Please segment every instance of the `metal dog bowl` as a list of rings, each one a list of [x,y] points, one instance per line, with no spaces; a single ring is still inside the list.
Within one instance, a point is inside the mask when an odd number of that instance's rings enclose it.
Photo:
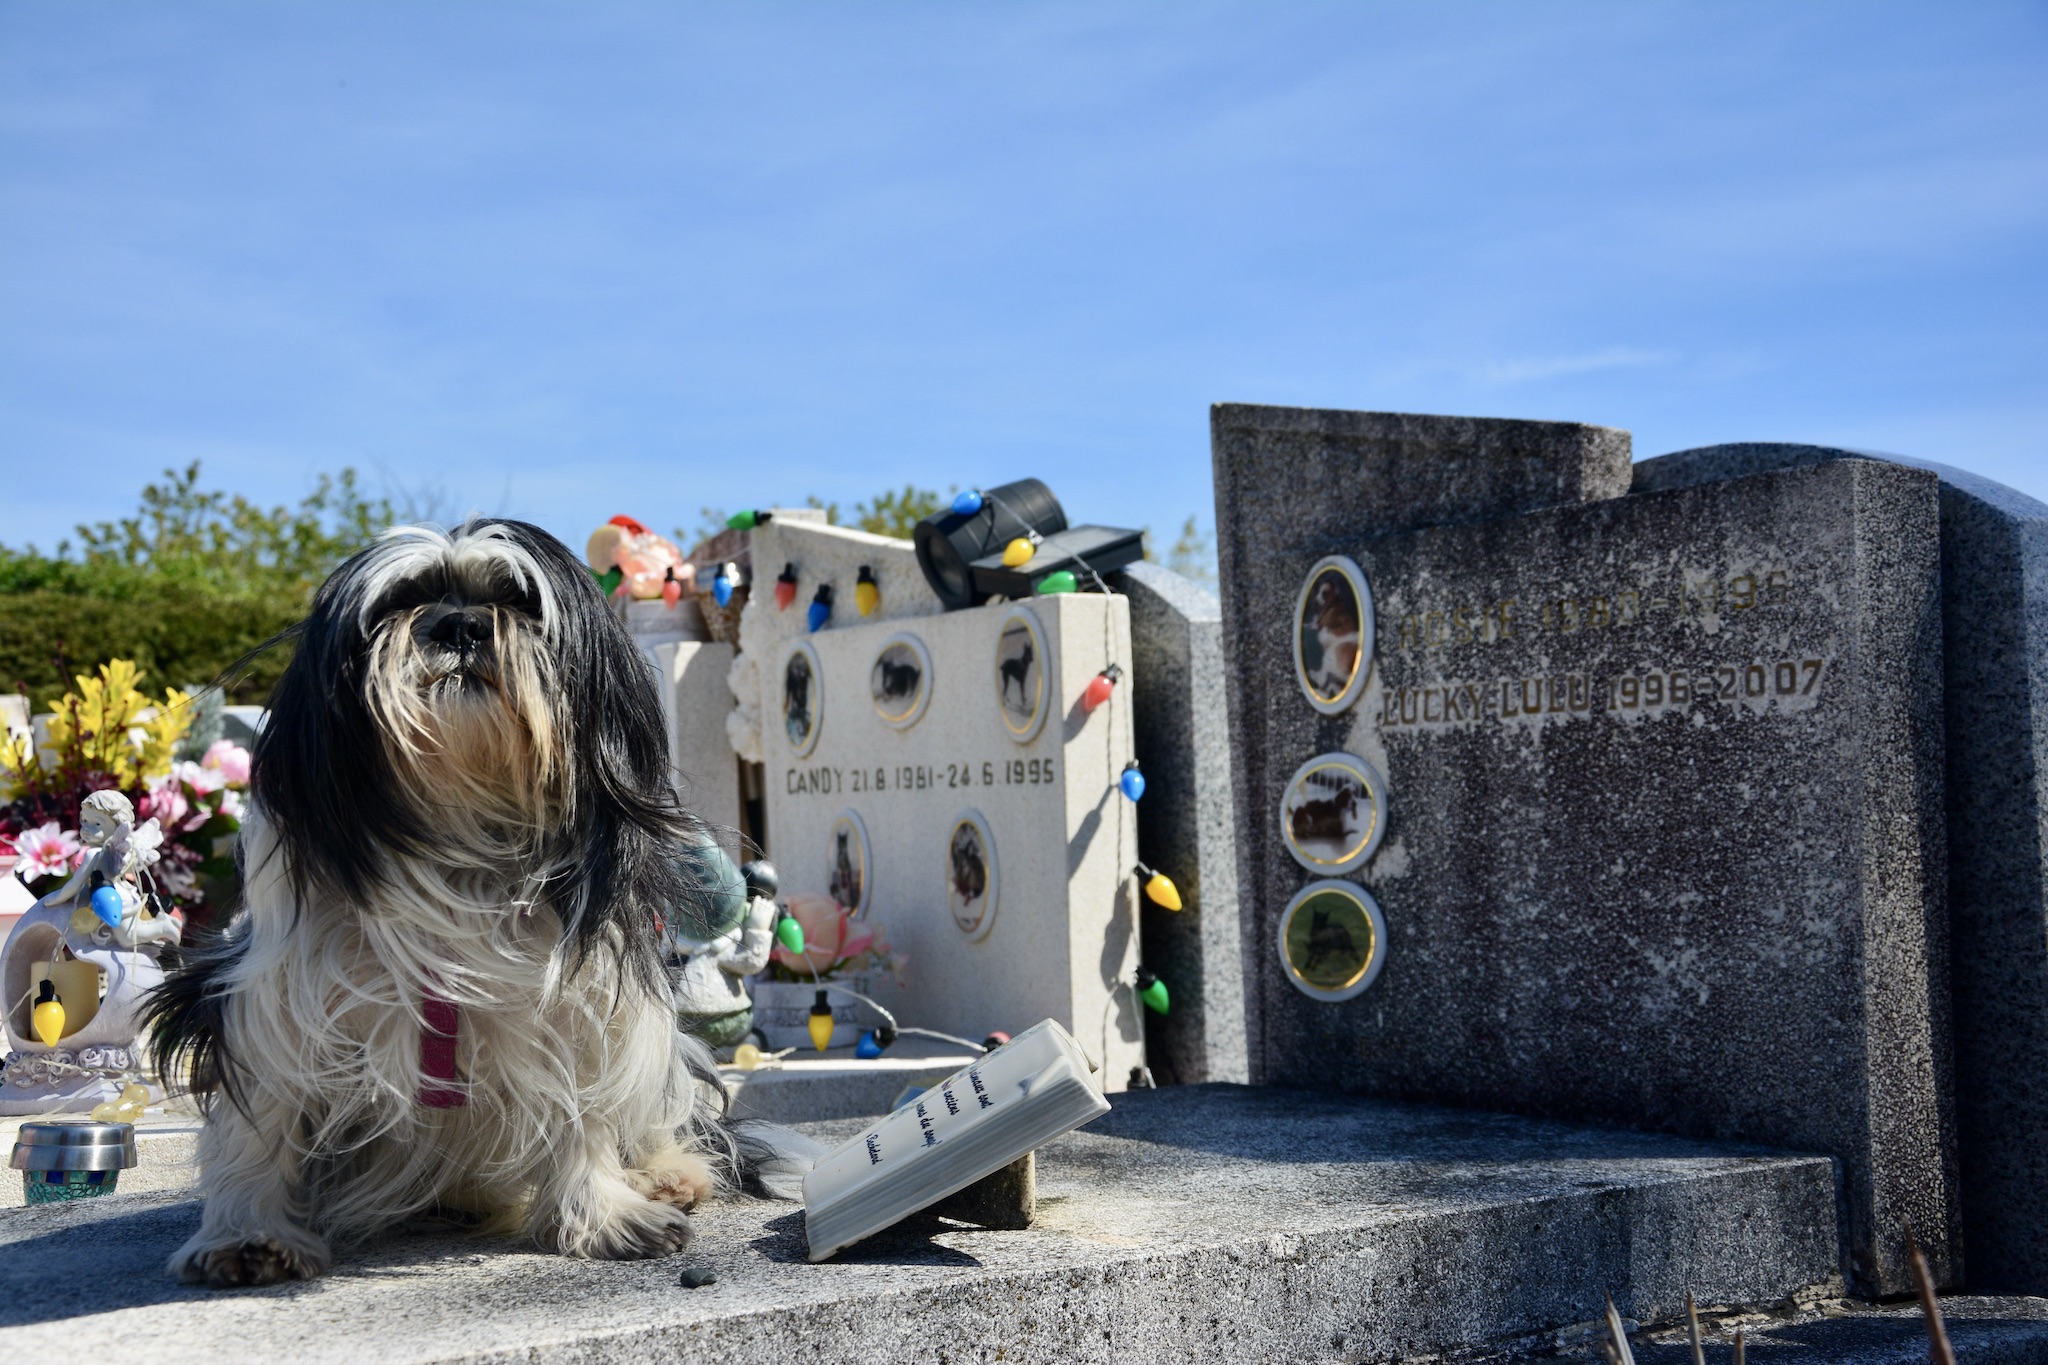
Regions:
[[[9,1160],[12,1168],[23,1171],[25,1201],[29,1204],[44,1204],[97,1196],[115,1190],[121,1170],[136,1166],[137,1158],[133,1124],[89,1121],[23,1122]]]

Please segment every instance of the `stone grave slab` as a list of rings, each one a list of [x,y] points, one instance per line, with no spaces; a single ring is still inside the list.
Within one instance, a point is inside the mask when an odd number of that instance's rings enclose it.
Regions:
[[[1688,1288],[1707,1303],[1768,1303],[1828,1281],[1834,1271],[1833,1181],[1828,1161],[1679,1139],[1318,1094],[1204,1085],[1118,1095],[1113,1112],[1037,1153],[1038,1219],[1028,1231],[993,1231],[915,1219],[819,1266],[806,1263],[797,1205],[720,1199],[696,1218],[700,1238],[683,1254],[651,1262],[571,1261],[507,1240],[399,1236],[346,1256],[320,1281],[224,1293],[180,1286],[162,1271],[167,1256],[196,1226],[200,1205],[176,1194],[118,1194],[87,1203],[0,1211],[0,1359],[31,1361],[89,1355],[110,1365],[236,1360],[430,1362],[821,1362],[934,1359],[1046,1362],[1386,1360],[1526,1337],[1593,1317],[1607,1291],[1631,1318],[1664,1322],[1681,1313]],[[857,1135],[857,1122],[808,1126],[827,1142]],[[680,1288],[683,1267],[714,1269],[714,1286]]]
[[[682,800],[691,810],[721,830],[735,829],[740,825],[740,795],[736,758],[728,741],[724,718],[732,709],[728,679],[736,653],[731,645],[707,641],[678,641],[656,645],[649,652],[655,667],[665,727],[668,733],[671,762]]]
[[[756,658],[770,849],[786,892],[827,893],[884,929],[887,945],[907,958],[902,985],[877,972],[864,985],[903,1022],[973,1039],[1055,1018],[1102,1064],[1107,1089],[1120,1089],[1144,1058],[1140,1009],[1130,985],[1138,963],[1136,920],[1137,807],[1119,792],[1118,778],[1133,753],[1130,689],[1120,687],[1092,714],[1079,708],[1083,688],[1109,663],[1130,664],[1129,605],[1116,595],[1067,594],[906,619],[842,625],[785,639]]]
[[[810,612],[822,588],[829,606],[825,629],[939,615],[944,609],[918,567],[912,542],[827,524],[807,509],[773,509],[770,521],[738,535],[745,545],[751,574],[738,631],[739,654],[730,674],[736,709],[726,723],[733,748],[749,762],[764,762],[764,743],[778,719],[760,711],[764,685],[761,661],[778,655],[788,643],[810,635]],[[863,568],[877,584],[876,607],[866,618],[860,614],[856,591]],[[775,592],[778,578],[787,571],[792,578],[789,606],[779,605]]]
[[[972,1063],[981,1052],[911,1034],[898,1039],[880,1058],[858,1059],[850,1047],[798,1051],[772,1065],[745,1072],[732,1066],[721,1067],[721,1077],[730,1098],[732,1118],[791,1124],[886,1114],[905,1087],[928,1088]]]
[[[1173,1011],[1146,1015],[1147,1056],[1159,1085],[1249,1080],[1246,1031],[1247,963],[1255,959],[1237,901],[1236,842],[1239,816],[1231,762],[1221,604],[1205,587],[1155,564],[1140,562],[1111,580],[1130,603],[1133,662],[1131,681],[1136,750],[1149,780],[1139,828],[1140,857],[1174,881],[1184,905],[1176,912],[1140,898],[1141,938],[1147,966],[1171,984]]]
[[[1994,1293],[2048,1294],[2048,986],[2048,506],[1975,474],[1907,457],[1808,445],[1745,443],[1684,451],[1644,461],[1635,470],[1634,489],[1646,492],[1843,459],[1875,460],[1930,470],[1940,481],[1950,956],[1965,1276],[1970,1286]]]
[[[1262,1079],[1782,1143],[1842,1161],[1846,1266],[1859,1285],[1882,1294],[1910,1290],[1901,1234],[1908,1218],[1948,1284],[1959,1268],[1945,979],[1938,515],[1931,475],[1877,464],[1840,464],[1621,498],[1611,479],[1571,473],[1611,444],[1570,427],[1524,444],[1551,451],[1562,472],[1548,485],[1517,464],[1491,509],[1478,493],[1404,509],[1372,440],[1342,442],[1287,465],[1287,447],[1258,432],[1259,409],[1217,412],[1217,493],[1244,821],[1239,892],[1259,926]],[[1331,555],[1348,556],[1370,587],[1377,632],[1346,631],[1340,592],[1308,594],[1311,570]],[[1385,429],[1412,445],[1417,422],[1361,420],[1332,429]],[[1283,414],[1272,425],[1299,445],[1316,415]],[[1342,685],[1322,671],[1348,651],[1364,658]],[[1309,760],[1352,754],[1371,778]],[[1320,998],[1296,988],[1282,961],[1290,958]],[[1374,896],[1382,923],[1372,924],[1357,888]],[[1444,447],[1474,428],[1445,421]],[[1282,915],[1301,905],[1283,954]],[[1463,520],[1416,528],[1448,508]]]

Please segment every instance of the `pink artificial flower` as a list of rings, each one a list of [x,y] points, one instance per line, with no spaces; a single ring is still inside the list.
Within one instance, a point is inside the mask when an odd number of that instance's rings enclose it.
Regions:
[[[172,775],[192,790],[195,795],[205,796],[226,786],[226,778],[218,768],[208,767],[189,761],[182,761],[173,765]]]
[[[801,926],[804,934],[805,952],[793,955],[779,945],[773,951],[773,959],[794,973],[803,974],[826,971],[844,955],[842,948],[848,936],[849,921],[846,910],[829,896],[813,893],[795,893],[786,898],[785,907]]]
[[[228,787],[246,787],[250,780],[251,755],[247,749],[229,740],[220,740],[209,747],[200,761],[203,767],[218,771]]]
[[[82,856],[84,851],[74,832],[61,830],[56,822],[52,821],[36,828],[22,831],[15,839],[15,848],[24,868],[33,876],[61,875],[71,870],[74,859]]]
[[[139,819],[156,818],[166,831],[174,830],[190,813],[190,804],[186,798],[183,783],[174,774],[150,780],[148,793],[142,801],[138,814]]]

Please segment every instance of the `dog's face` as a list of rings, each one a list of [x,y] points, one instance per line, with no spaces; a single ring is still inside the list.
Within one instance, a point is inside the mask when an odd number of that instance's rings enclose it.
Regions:
[[[371,554],[360,619],[366,660],[361,683],[392,773],[415,806],[450,821],[460,838],[523,845],[559,823],[568,793],[564,743],[573,731],[574,717],[555,714],[562,695],[557,664],[563,609],[540,561],[502,522],[444,540],[424,534],[392,539]]]
[[[572,938],[645,937],[639,920],[683,912],[699,892],[680,851],[706,837],[674,795],[654,675],[575,554],[540,528],[511,520],[479,520],[454,529],[398,527],[338,568],[317,593],[255,751],[251,786],[277,836],[304,902],[337,898],[363,907],[430,872],[444,880],[520,880],[553,904]]]

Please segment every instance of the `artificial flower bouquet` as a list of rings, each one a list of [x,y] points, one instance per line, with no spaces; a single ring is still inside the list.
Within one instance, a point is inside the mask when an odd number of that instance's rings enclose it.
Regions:
[[[97,677],[78,675],[76,690],[59,700],[48,724],[48,747],[40,750],[31,735],[0,736],[0,859],[17,858],[16,873],[38,897],[57,887],[85,858],[77,832],[81,802],[93,792],[112,788],[129,796],[140,822],[155,818],[164,836],[160,860],[150,869],[160,891],[187,914],[207,909],[234,884],[232,845],[242,817],[250,773],[249,751],[226,739],[212,745],[196,760],[173,757],[193,720],[192,697],[173,687],[157,700],[139,691],[140,672],[131,661],[114,660],[99,668]]]

